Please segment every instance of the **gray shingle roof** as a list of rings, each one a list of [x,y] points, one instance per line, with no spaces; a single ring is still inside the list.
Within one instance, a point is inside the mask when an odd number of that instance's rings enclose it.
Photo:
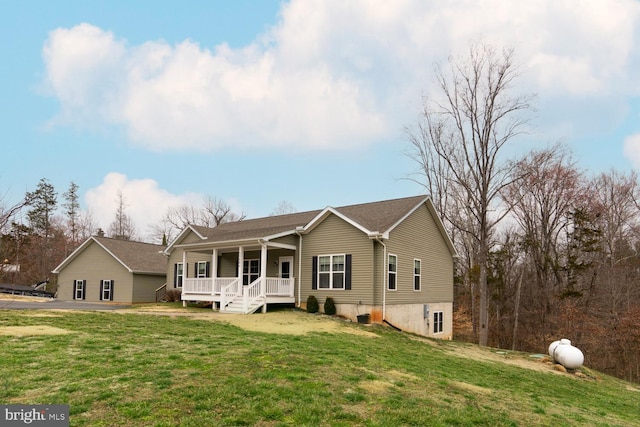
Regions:
[[[103,246],[131,270],[135,273],[149,273],[166,274],[166,258],[161,251],[165,248],[162,245],[108,238],[104,237],[93,237],[97,242]]]
[[[298,227],[306,226],[324,210],[314,210],[305,212],[246,220],[221,224],[213,228],[197,226],[191,226],[209,241],[216,242],[250,239],[255,239],[293,231]],[[425,200],[427,196],[416,196],[411,197],[333,208],[341,214],[356,222],[370,231],[384,232],[388,230],[421,202]]]

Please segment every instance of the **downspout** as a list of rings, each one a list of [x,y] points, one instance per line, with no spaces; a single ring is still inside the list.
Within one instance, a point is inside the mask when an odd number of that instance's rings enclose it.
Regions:
[[[303,241],[302,234],[299,232],[303,230],[303,227],[296,227],[295,233],[297,234],[299,238],[298,259],[298,305],[297,305],[300,309],[301,305],[301,281],[302,275],[301,277],[302,271],[302,253]]]
[[[378,233],[370,237],[372,237],[383,246],[383,281],[382,279],[383,285],[383,293],[382,316],[382,322],[386,322],[386,295],[387,281],[386,264],[387,266],[386,255],[387,249],[385,244],[382,240],[382,234]]]

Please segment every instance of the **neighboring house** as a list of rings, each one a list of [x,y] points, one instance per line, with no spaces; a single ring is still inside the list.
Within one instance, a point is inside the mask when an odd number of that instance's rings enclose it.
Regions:
[[[452,337],[453,291],[453,259],[457,254],[429,198],[424,196],[392,200],[247,220],[222,224],[214,228],[189,226],[164,250],[168,257],[167,276],[168,289],[181,289],[182,301],[209,301],[221,311],[250,313],[273,303],[295,303],[296,307],[305,308],[307,299],[311,294],[318,299],[321,309],[327,297],[333,298],[339,315],[355,320],[360,315],[369,314],[372,322],[385,322],[403,330],[426,336],[448,339]]]
[[[164,247],[160,245],[94,236],[89,238],[58,266],[52,272],[57,274],[58,289],[57,298],[63,300],[108,301],[131,304],[135,303],[156,302],[156,290],[166,283],[166,257],[163,252]]]

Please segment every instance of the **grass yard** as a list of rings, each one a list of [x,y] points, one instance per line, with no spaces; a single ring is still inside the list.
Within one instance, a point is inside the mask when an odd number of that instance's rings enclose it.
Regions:
[[[154,315],[131,310],[125,313],[113,312],[0,311],[0,403],[49,404],[70,404],[71,426],[374,426],[526,426],[545,425],[640,426],[640,388],[631,384],[585,370],[581,376],[560,373],[526,355],[500,353],[463,343],[430,341],[377,326],[365,326],[294,311],[243,316],[243,328],[223,321],[234,318],[202,310],[176,308],[172,315]],[[275,315],[286,328],[270,331],[266,320],[278,325]]]

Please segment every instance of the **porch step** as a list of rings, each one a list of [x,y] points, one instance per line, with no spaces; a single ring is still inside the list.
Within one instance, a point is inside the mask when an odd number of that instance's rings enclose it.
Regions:
[[[256,303],[252,304],[248,307],[247,311],[244,311],[242,302],[232,302],[219,311],[225,313],[249,314],[253,313],[262,307],[265,303]]]

